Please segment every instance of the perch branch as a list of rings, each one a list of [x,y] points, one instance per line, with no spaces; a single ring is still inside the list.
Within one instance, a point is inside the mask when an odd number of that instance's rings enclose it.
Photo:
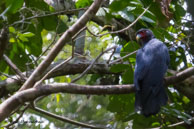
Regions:
[[[0,122],[4,120],[5,118],[9,116],[9,114],[13,111],[19,106],[23,104],[28,101],[31,101],[41,96],[48,95],[54,93],[60,93],[58,92],[77,94],[81,94],[88,95],[88,94],[92,95],[96,95],[115,94],[127,94],[131,93],[135,91],[134,87],[135,86],[131,84],[127,85],[92,85],[94,86],[86,85],[80,85],[72,83],[55,83],[57,84],[44,85],[40,87],[31,88],[23,91],[18,92],[3,102],[0,106]],[[191,67],[170,77],[166,77],[165,82],[165,84],[169,85],[178,83],[191,76],[194,75],[194,67]],[[176,80],[177,81],[171,81],[172,78]]]

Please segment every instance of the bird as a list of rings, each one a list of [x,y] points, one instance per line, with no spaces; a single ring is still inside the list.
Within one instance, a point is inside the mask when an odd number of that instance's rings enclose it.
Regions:
[[[145,115],[143,116],[148,117],[152,115],[156,115],[160,110],[161,106],[167,105],[168,97],[164,87],[164,77],[169,65],[170,61],[170,59],[168,49],[166,45],[161,41],[156,38],[151,30],[144,28],[139,30],[138,30],[136,34],[136,39],[139,44],[140,44],[141,48],[137,50],[136,59],[135,70],[134,74],[135,96],[135,111],[140,114]]]

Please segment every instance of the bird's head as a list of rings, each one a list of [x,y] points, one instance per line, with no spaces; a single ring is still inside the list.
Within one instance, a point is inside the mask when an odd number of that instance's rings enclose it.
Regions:
[[[154,36],[151,30],[147,29],[141,29],[137,31],[136,35],[136,39],[138,43],[140,43],[141,46],[145,45],[147,42],[153,38],[154,38]]]

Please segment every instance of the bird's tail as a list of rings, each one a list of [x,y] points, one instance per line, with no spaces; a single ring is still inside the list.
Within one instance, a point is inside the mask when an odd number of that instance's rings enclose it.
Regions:
[[[168,99],[167,95],[163,86],[160,86],[160,90],[159,88],[157,92],[153,91],[153,89],[149,90],[146,90],[150,93],[147,93],[147,96],[144,92],[144,94],[138,93],[136,93],[136,99],[135,106],[136,112],[140,111],[144,116],[148,116],[157,114],[160,110],[160,107],[164,105],[166,105]]]

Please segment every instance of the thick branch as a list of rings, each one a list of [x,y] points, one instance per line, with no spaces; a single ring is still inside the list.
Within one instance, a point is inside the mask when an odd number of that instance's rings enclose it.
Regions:
[[[173,76],[168,77],[164,78],[166,79],[166,85],[175,84],[182,81],[191,76],[194,75],[194,67],[191,67],[187,69],[181,72],[180,72]]]
[[[94,94],[98,95],[109,94],[124,94],[132,92],[134,90],[133,85],[129,85],[121,86],[123,85],[111,86],[83,86],[71,83],[70,84],[66,83],[62,83],[60,84],[53,84],[39,87],[35,88],[31,88],[23,91],[18,92],[3,102],[0,106],[0,122],[4,120],[7,116],[8,117],[11,112],[25,102],[34,100],[35,99],[38,97],[45,95],[48,95],[54,93],[62,92],[66,93],[85,94]]]
[[[17,107],[25,102],[34,100],[35,99],[38,97],[45,95],[48,95],[54,93],[62,92],[66,93],[81,94],[91,94],[95,95],[114,94],[127,94],[131,93],[135,91],[133,85],[97,85],[93,86],[85,85],[80,85],[72,83],[59,83],[55,84],[45,85],[40,87],[32,88],[22,91],[18,92],[3,102],[0,106],[0,122],[4,120],[5,118],[9,116],[9,114],[17,108]],[[193,75],[190,73],[193,73],[194,75],[194,66],[193,68],[189,68],[179,73],[175,76],[168,77],[166,80],[166,84],[170,85],[176,83],[178,83],[190,76]],[[178,81],[175,82],[170,80],[173,79],[172,78]]]
[[[65,64],[64,64],[53,71],[52,72],[47,78],[47,79],[59,76],[69,75],[73,75],[83,73],[84,70],[88,67],[89,67],[92,62],[92,61],[83,58],[79,58],[77,57],[75,58],[69,62]],[[17,77],[16,76],[12,76],[12,77],[0,82],[0,98],[6,93],[14,92],[20,87],[21,83],[21,81],[17,79]],[[96,73],[101,74],[116,74],[112,72],[111,73],[110,68],[106,63],[102,62],[96,62],[93,66],[88,72],[88,74],[92,74]],[[62,62],[64,61],[62,60],[53,64],[46,70],[45,74],[52,69],[58,65]],[[43,76],[37,76],[36,78],[38,79],[42,77]],[[25,73],[22,74],[25,75]],[[28,73],[30,73],[29,71]]]

